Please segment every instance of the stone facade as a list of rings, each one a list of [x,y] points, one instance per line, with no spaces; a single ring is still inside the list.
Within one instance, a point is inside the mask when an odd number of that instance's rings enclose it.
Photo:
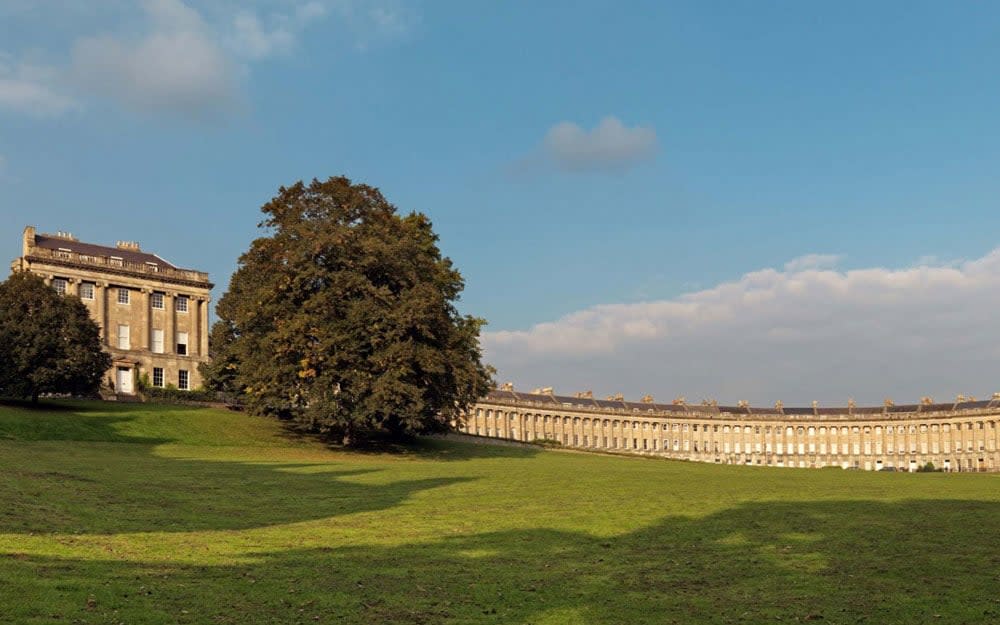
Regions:
[[[102,343],[114,360],[105,384],[117,393],[134,394],[140,376],[148,376],[151,385],[195,389],[203,384],[197,365],[208,360],[208,317],[212,285],[206,273],[178,268],[155,255],[142,251],[136,243],[119,242],[114,248],[84,243],[67,234],[37,234],[33,226],[24,229],[22,255],[12,263],[12,271],[29,271],[43,277],[46,282],[62,293],[79,297],[101,329]]]
[[[620,395],[599,401],[586,394],[570,397],[554,395],[549,388],[522,394],[508,387],[490,393],[472,408],[458,429],[468,434],[529,442],[544,439],[575,449],[648,455],[703,462],[784,467],[837,467],[870,470],[890,469],[913,471],[929,462],[946,471],[1000,471],[997,424],[1000,420],[1000,393],[987,402],[961,397],[951,404],[936,404],[926,398],[919,404],[897,407],[887,400],[882,407],[856,407],[853,402],[842,408],[785,408],[779,401],[773,409],[756,409],[743,402],[736,406],[688,405],[681,400],[671,404],[656,404],[649,395],[641,402],[626,402]]]

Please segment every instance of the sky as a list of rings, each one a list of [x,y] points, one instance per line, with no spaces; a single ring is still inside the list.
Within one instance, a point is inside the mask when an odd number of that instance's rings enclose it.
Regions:
[[[15,259],[24,225],[70,232],[91,243],[133,240],[178,265],[210,272],[220,298],[241,254],[259,233],[260,208],[282,185],[340,174],[376,186],[402,211],[426,212],[467,283],[459,309],[489,321],[482,340],[487,360],[520,390],[549,385],[565,395],[579,391],[727,402],[844,405],[848,398],[871,404],[1000,392],[1000,209],[1000,80],[1000,5],[990,3],[892,2],[502,2],[375,0],[92,0],[0,0],[0,251]]]

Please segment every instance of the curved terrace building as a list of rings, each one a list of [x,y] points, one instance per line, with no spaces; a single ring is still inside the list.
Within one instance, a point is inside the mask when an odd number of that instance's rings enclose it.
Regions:
[[[1000,467],[997,445],[997,424],[1000,419],[1000,392],[986,402],[960,396],[953,403],[941,404],[925,398],[918,404],[897,406],[888,400],[881,407],[858,407],[852,402],[841,408],[787,408],[779,402],[772,408],[759,409],[742,402],[736,406],[690,405],[680,399],[668,404],[656,403],[649,395],[639,402],[625,401],[621,395],[599,400],[589,392],[570,396],[555,395],[551,389],[538,389],[530,393],[516,392],[509,383],[490,393],[474,406],[458,429],[466,434],[528,442],[548,439],[569,448],[649,455],[703,462],[788,467],[837,467],[870,470],[890,469],[913,471],[929,462],[946,471],[997,471]]]

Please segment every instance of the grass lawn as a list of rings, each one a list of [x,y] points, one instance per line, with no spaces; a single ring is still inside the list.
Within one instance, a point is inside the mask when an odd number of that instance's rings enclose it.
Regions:
[[[936,623],[1000,623],[1000,479],[993,474],[903,474],[727,466],[431,441],[399,454],[348,453],[287,437],[275,422],[219,410],[112,403],[54,403],[35,409],[0,405],[0,623],[539,623]]]

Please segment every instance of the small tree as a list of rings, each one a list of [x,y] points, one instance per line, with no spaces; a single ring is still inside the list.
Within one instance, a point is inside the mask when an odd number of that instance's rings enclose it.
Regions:
[[[49,392],[58,393],[89,394],[97,390],[103,375],[111,364],[109,355],[102,350],[98,327],[81,301],[75,296],[60,296],[38,276],[24,272],[14,272],[0,287],[0,344],[4,352],[0,357],[0,392],[7,396],[29,398],[36,403],[40,394]]]
[[[394,437],[446,430],[451,421],[490,387],[490,371],[482,364],[478,336],[484,320],[459,314],[454,305],[464,285],[460,274],[439,251],[429,218],[416,212],[401,217],[377,189],[338,177],[279,189],[278,195],[262,208],[269,235],[255,240],[241,259],[227,291],[216,308],[221,322],[213,331],[218,353],[208,378],[217,386],[231,383],[241,390],[248,411],[294,420],[300,427],[351,443],[358,438],[381,433]],[[225,371],[236,371],[231,380]]]

